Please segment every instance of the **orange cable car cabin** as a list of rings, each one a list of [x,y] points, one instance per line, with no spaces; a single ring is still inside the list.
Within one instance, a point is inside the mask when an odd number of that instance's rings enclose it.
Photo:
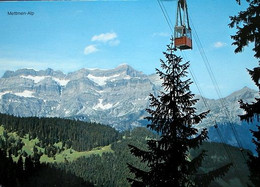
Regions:
[[[174,40],[175,48],[182,50],[191,49],[192,49],[192,38],[191,29],[189,23],[188,15],[187,6],[186,0],[178,0],[177,10],[176,23],[174,30]]]

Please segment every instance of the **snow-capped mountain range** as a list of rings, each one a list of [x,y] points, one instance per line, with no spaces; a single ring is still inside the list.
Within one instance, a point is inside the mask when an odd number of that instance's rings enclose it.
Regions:
[[[147,115],[145,110],[149,105],[149,93],[157,95],[160,89],[161,81],[157,75],[146,75],[125,64],[110,70],[88,69],[83,69],[71,73],[65,74],[60,71],[55,71],[51,69],[36,71],[32,69],[22,69],[15,71],[7,71],[0,80],[0,112],[20,116],[35,116],[54,117],[73,118],[101,123],[110,125],[120,130],[132,128],[147,123],[143,118]],[[238,114],[242,114],[242,110],[239,107],[238,100],[242,99],[249,102],[259,94],[255,91],[246,87],[224,98],[226,106],[230,112],[231,122],[239,122]],[[212,120],[221,123],[228,121],[223,108],[220,104],[219,100],[205,99],[210,108],[211,112],[208,118],[204,120],[200,127],[209,126],[213,126]],[[196,105],[198,112],[207,110],[204,105],[201,98]]]

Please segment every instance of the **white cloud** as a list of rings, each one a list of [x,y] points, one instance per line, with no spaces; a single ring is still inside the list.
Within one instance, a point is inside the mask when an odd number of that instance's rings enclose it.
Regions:
[[[116,46],[120,44],[120,41],[118,40],[113,40],[109,42],[109,45],[112,46]]]
[[[92,41],[97,41],[106,43],[107,42],[113,40],[117,38],[117,34],[114,32],[110,32],[112,33],[103,33],[99,35],[94,35],[91,40]]]
[[[227,44],[223,42],[217,41],[219,42],[215,42],[214,45],[215,48],[220,48],[226,46]]]
[[[115,46],[119,45],[120,44],[120,40],[117,39],[117,34],[114,32],[110,32],[108,33],[103,33],[98,35],[94,35],[91,39],[91,41],[96,43],[99,47],[103,47],[104,45]],[[95,52],[99,51],[99,50],[96,46],[96,45],[89,45],[85,47],[84,52],[85,55],[88,55]],[[101,42],[101,44],[99,43],[97,43],[97,42]]]
[[[95,45],[89,45],[85,47],[84,52],[85,55],[89,55],[90,54],[98,51],[98,50]]]

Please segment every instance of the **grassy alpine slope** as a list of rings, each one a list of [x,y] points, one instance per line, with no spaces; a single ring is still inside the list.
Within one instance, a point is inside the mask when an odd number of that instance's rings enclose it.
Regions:
[[[125,178],[132,177],[127,167],[127,163],[133,164],[145,169],[146,165],[140,165],[140,161],[131,155],[129,151],[128,144],[135,145],[144,149],[146,148],[146,140],[152,138],[157,138],[152,132],[145,128],[136,128],[131,131],[127,131],[120,133],[114,130],[110,127],[104,126],[97,124],[97,127],[88,128],[88,140],[92,140],[92,145],[84,139],[78,139],[82,136],[76,136],[75,133],[84,126],[89,125],[81,122],[77,127],[74,122],[70,120],[56,119],[52,123],[51,119],[40,118],[19,118],[5,115],[0,121],[5,122],[0,127],[0,148],[5,149],[12,154],[13,160],[17,161],[20,155],[24,157],[37,155],[40,155],[40,163],[47,163],[60,171],[70,172],[75,176],[80,178],[97,186],[119,186],[130,186]],[[231,161],[234,162],[234,165],[223,179],[212,182],[211,186],[245,186],[248,181],[248,169],[244,159],[241,157],[241,153],[238,148],[222,144],[205,142],[198,150],[194,150],[189,153],[191,157],[202,149],[207,150],[207,156],[200,169],[202,171],[208,171],[221,166]],[[55,131],[51,135],[45,134],[45,138],[39,134],[49,130]],[[45,172],[39,172],[38,182],[45,181],[46,177],[40,175]],[[71,139],[75,139],[80,145],[69,144]],[[99,134],[106,135],[103,140],[101,135],[99,140],[95,137],[91,137]],[[41,127],[38,127],[30,121],[28,126],[25,121],[32,120]],[[227,148],[232,156],[232,160],[226,153]],[[106,139],[106,144],[99,145],[98,142],[105,142],[104,139]],[[50,127],[45,121],[51,122]],[[62,126],[64,122],[70,123]],[[108,141],[108,136],[113,137]],[[66,134],[66,130],[71,132]],[[62,127],[66,127],[65,131]],[[55,133],[58,136],[54,137]],[[84,144],[90,144],[87,146]],[[41,125],[42,123],[46,126]]]

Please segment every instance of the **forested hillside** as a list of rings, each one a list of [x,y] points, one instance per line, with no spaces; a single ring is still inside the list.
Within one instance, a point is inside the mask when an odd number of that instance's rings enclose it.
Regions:
[[[126,187],[131,185],[127,181],[127,177],[133,177],[128,168],[127,164],[135,165],[143,169],[147,169],[145,165],[140,165],[140,161],[130,153],[128,146],[130,144],[146,150],[146,140],[158,137],[146,128],[136,128],[131,131],[125,131],[120,133],[110,127],[101,125],[56,118],[22,118],[1,114],[0,141],[1,157],[0,172],[5,173],[0,180],[0,184],[6,184],[3,186],[13,186],[12,181],[17,181],[14,186],[18,184],[22,186],[89,186],[93,185],[97,186]],[[225,164],[231,161],[235,163],[234,165],[223,179],[214,182],[210,186],[246,186],[248,173],[248,169],[245,162],[241,156],[240,150],[231,146],[215,143],[205,143],[200,149],[207,149],[207,155],[200,169],[202,171],[209,171]],[[21,157],[25,164],[25,159],[31,159],[34,166],[34,172],[29,172],[25,167],[22,175],[25,180],[21,182],[20,174],[16,173]],[[190,153],[191,158],[202,150],[195,150]],[[227,149],[231,151],[232,161],[228,156],[226,151]],[[75,143],[69,144],[70,141],[79,143],[76,145]]]
[[[58,142],[63,142],[63,147],[72,148],[78,151],[83,151],[90,150],[95,147],[108,145],[118,139],[120,135],[118,131],[111,127],[95,123],[89,123],[85,122],[66,119],[56,118],[48,118],[26,117],[17,117],[5,114],[0,114],[0,125],[3,125],[7,131],[15,131],[21,137],[28,133],[29,135],[29,139],[35,139],[36,137],[41,140],[41,147],[45,147],[49,145],[52,145]]]
[[[39,162],[33,158],[29,156],[24,158],[20,157],[18,162],[14,162],[10,156],[6,154],[6,150],[0,149],[0,186],[7,187],[36,187],[57,186],[70,187],[75,186],[79,187],[94,186],[93,184],[86,182],[81,178],[75,176],[68,172],[62,171],[62,170],[46,164]]]
[[[151,132],[144,128],[136,128],[130,133],[126,133],[121,141],[113,143],[111,147],[114,152],[103,154],[102,157],[95,155],[88,157],[82,157],[73,162],[69,162],[55,165],[55,166],[64,170],[69,171],[82,178],[98,186],[108,186],[113,187],[130,186],[126,179],[128,177],[134,177],[129,171],[127,164],[135,165],[142,169],[147,169],[146,165],[141,165],[140,160],[130,154],[128,147],[129,144],[134,145],[143,149],[146,149],[146,139],[154,136]],[[190,158],[196,155],[203,149],[207,150],[207,154],[200,170],[202,172],[210,171],[226,164],[233,161],[234,165],[230,170],[222,179],[212,182],[211,187],[247,186],[249,172],[246,164],[242,157],[239,149],[235,147],[218,143],[211,143],[207,142],[202,145],[200,149],[193,150],[190,154]],[[231,161],[226,151],[227,149],[232,156]]]

